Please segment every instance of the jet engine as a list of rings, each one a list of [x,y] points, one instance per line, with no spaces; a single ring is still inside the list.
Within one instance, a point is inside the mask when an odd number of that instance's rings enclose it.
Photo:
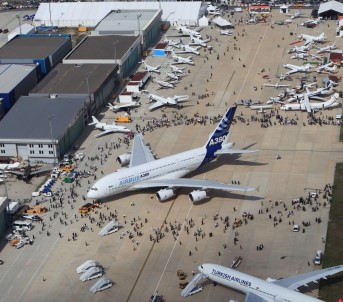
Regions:
[[[208,197],[206,194],[206,191],[198,190],[196,190],[189,193],[189,197],[190,201],[193,201],[191,202],[195,203],[204,199]]]
[[[235,300],[230,299],[229,302],[237,302],[239,301]]]
[[[164,201],[171,198],[176,195],[172,189],[162,189],[157,192],[156,191],[156,196],[159,201]]]
[[[275,281],[276,281],[276,279],[268,277],[266,280],[267,282],[272,283]]]
[[[117,163],[118,162],[123,166],[128,165],[130,161],[131,155],[130,153],[127,153],[123,154],[117,157],[116,161],[117,159]]]
[[[232,142],[228,143],[222,145],[222,150],[227,150],[231,149],[234,145],[234,143]]]

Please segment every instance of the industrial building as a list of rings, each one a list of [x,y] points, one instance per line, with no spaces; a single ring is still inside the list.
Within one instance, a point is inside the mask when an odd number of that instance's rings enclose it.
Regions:
[[[119,68],[118,72],[120,79],[129,76],[132,72],[140,58],[140,51],[141,47],[140,45],[141,37],[133,36],[109,35],[103,36],[86,36],[73,50],[73,51],[66,56],[63,61],[64,64],[75,64],[79,65],[88,64],[118,64]]]
[[[55,158],[60,159],[73,145],[80,136],[85,127],[86,122],[84,119],[85,114],[87,97],[73,96],[66,97],[54,96],[48,97],[22,96],[0,122],[0,159],[16,158],[16,160],[24,160],[50,162],[55,162]]]
[[[141,46],[140,52],[150,47],[160,36],[160,28],[162,12],[161,10],[147,10],[120,10],[112,11],[102,20],[99,23],[91,33],[93,35],[116,35],[139,36]]]
[[[88,116],[96,114],[107,102],[113,91],[119,85],[118,73],[119,66],[116,64],[58,64],[51,73],[50,73],[30,92],[30,96],[42,96],[47,97],[50,95],[57,95],[61,97],[76,96],[88,98],[86,112]],[[85,120],[87,120],[87,116],[85,116]]]
[[[338,18],[338,16],[343,16],[343,3],[336,1],[328,1],[330,2],[321,3],[318,10],[318,15],[324,18],[337,20]]]
[[[56,65],[61,62],[64,56],[71,51],[72,47],[71,35],[67,34],[29,34],[25,35],[18,35],[10,41],[0,48],[0,64],[37,64],[43,77]]]
[[[189,1],[180,1],[182,2],[170,1],[132,2],[125,2],[75,2],[41,3],[35,16],[33,23],[36,27],[41,25],[63,27],[77,27],[81,25],[88,27],[94,27],[98,25],[100,21],[104,19],[111,11],[138,10],[162,10],[162,22],[178,21],[182,24],[193,26],[198,25],[199,18],[205,15],[207,5],[206,2],[197,1],[193,2]]]
[[[20,97],[28,94],[31,89],[37,84],[40,72],[38,72],[37,65],[6,64],[0,66],[0,98],[2,99],[0,112],[5,113],[9,110]],[[0,115],[0,119],[1,119],[3,115]]]

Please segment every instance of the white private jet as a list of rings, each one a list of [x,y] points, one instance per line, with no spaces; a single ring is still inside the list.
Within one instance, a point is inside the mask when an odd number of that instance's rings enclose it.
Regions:
[[[315,69],[317,71],[315,72],[321,73],[325,72],[330,73],[332,73],[336,71],[337,70],[337,66],[332,62],[329,63],[324,65],[322,65],[320,66]]]
[[[289,64],[284,64],[286,65],[282,65],[286,68],[291,70],[289,71],[287,71],[286,74],[287,75],[299,72],[306,72],[304,73],[310,72],[310,70],[312,66],[309,64],[305,64],[307,65],[300,66]]]
[[[233,31],[231,30],[219,30],[220,34],[221,35],[225,35],[229,36],[233,35]]]
[[[95,125],[95,129],[98,129],[103,131],[102,133],[95,135],[95,137],[99,137],[112,133],[127,133],[132,132],[131,130],[126,127],[122,126],[117,126],[114,122],[111,124],[104,123],[100,122],[93,116],[92,117],[93,122],[88,124],[89,125]]]
[[[269,100],[265,103],[270,104],[278,104],[276,103],[280,104],[284,104],[284,102],[283,102],[281,97],[277,96],[279,97],[269,97]]]
[[[295,53],[292,57],[291,55],[291,59],[297,59],[308,60],[306,59],[310,56],[309,55],[308,53]]]
[[[182,292],[181,295],[184,297],[188,296],[201,280],[207,278],[214,282],[242,292],[246,294],[244,302],[273,302],[277,301],[298,302],[323,302],[323,301],[299,292],[298,289],[303,286],[307,286],[307,284],[322,279],[327,279],[328,276],[331,276],[343,271],[343,265],[340,265],[324,269],[309,272],[299,275],[297,275],[280,279],[269,279],[265,280],[216,264],[211,264],[207,263],[199,266],[198,269],[199,272]]]
[[[318,36],[314,36],[310,35],[302,34],[298,36],[301,40],[305,40],[304,46],[305,45],[307,45],[312,42],[324,42],[326,39],[324,32]]]
[[[119,102],[121,103],[116,103],[115,105],[110,103],[105,107],[109,108],[109,109],[114,112],[118,111],[133,108],[138,107],[141,105],[137,102],[124,102],[126,103]]]
[[[301,22],[301,26],[316,25],[318,25],[321,21],[322,17],[318,17],[317,19],[313,20],[314,19],[309,19],[305,21],[302,24]]]
[[[295,12],[293,13],[295,14],[286,14],[292,18],[290,19],[293,19],[298,18],[303,16],[303,13],[299,10]]]
[[[174,53],[180,54],[185,53],[192,53],[196,55],[200,55],[200,52],[198,51],[201,47],[202,46],[193,47],[187,44],[183,44],[180,46],[181,50],[182,51],[178,51]]]
[[[169,68],[170,67],[172,72],[177,74],[184,75],[185,69],[185,67],[182,67],[180,68],[171,64],[169,64]]]
[[[172,81],[170,82],[159,80],[154,81],[161,87],[158,88],[162,89],[166,89],[173,88],[175,87],[175,84],[179,81]]]
[[[300,103],[294,104],[286,104],[281,107],[281,110],[289,111],[296,110],[300,110],[305,111],[305,110],[309,113],[310,113],[317,110],[330,108],[334,108],[339,106],[339,103],[337,102],[339,95],[340,94],[336,93],[328,100],[324,102],[314,103],[310,103],[309,100],[307,93],[304,94],[304,99]]]
[[[266,87],[273,87],[277,89],[280,88],[288,87],[291,85],[285,84],[276,83],[274,84],[269,84],[267,83],[263,85]]]
[[[335,42],[332,44],[318,49],[317,54],[328,52],[333,52],[331,51],[337,48],[336,42]]]
[[[149,99],[155,102],[149,107],[149,111],[151,111],[160,107],[165,106],[179,106],[179,103],[188,101],[189,97],[188,95],[183,95],[171,97],[166,97],[168,98],[163,97],[153,94],[149,94]]]
[[[206,43],[210,41],[210,38],[209,38],[205,40],[202,39],[191,34],[190,36],[191,40],[190,46],[191,45],[196,45],[204,47],[207,47],[207,44]]]
[[[300,46],[299,47],[297,46],[294,47],[289,50],[288,53],[306,53],[312,48],[313,44],[313,42],[311,42],[306,45]]]
[[[176,30],[178,30],[178,32],[188,36],[192,35],[197,37],[201,37],[200,33],[194,30],[192,30],[188,28],[185,26],[183,26],[177,22],[176,26]]]
[[[170,79],[175,81],[178,82],[182,76],[181,74],[178,75],[172,72],[166,72],[166,74]]]
[[[171,51],[172,57],[174,60],[175,61],[171,64],[185,64],[194,65],[194,62],[192,60],[192,56],[187,57],[177,56],[174,51]]]
[[[138,63],[143,63],[145,67],[145,71],[146,70],[149,72],[154,72],[160,74],[160,70],[159,70],[161,67],[161,65],[153,66],[149,65],[143,60],[140,62]]]
[[[201,147],[156,160],[148,147],[144,144],[142,134],[136,135],[133,140],[131,153],[122,155],[117,158],[118,162],[123,165],[128,164],[128,168],[119,170],[104,177],[97,181],[87,193],[87,197],[93,199],[102,199],[119,193],[141,189],[163,188],[156,192],[158,200],[163,201],[172,198],[175,194],[175,190],[179,188],[196,188],[189,195],[189,199],[194,203],[198,202],[208,197],[206,192],[211,189],[243,192],[255,190],[258,188],[245,186],[228,184],[210,180],[202,179],[191,179],[183,177],[191,172],[215,159],[217,156],[225,154],[239,154],[255,152],[257,150],[236,150],[232,149],[233,143],[228,142],[229,131],[236,111],[236,107],[231,107],[225,114],[210,137],[205,145]]]
[[[180,48],[181,39],[177,40],[169,40],[164,34],[163,37],[164,35],[164,39],[163,41],[168,44],[168,46],[174,47],[176,48]]]
[[[210,5],[207,7],[207,11],[209,15],[213,15],[216,16],[221,15],[219,8],[216,6]]]

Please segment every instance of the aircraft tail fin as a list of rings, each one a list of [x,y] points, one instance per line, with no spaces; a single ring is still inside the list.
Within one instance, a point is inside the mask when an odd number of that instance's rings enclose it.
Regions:
[[[88,124],[90,125],[94,125],[99,123],[99,122],[93,115],[92,118],[92,122]]]
[[[224,116],[219,123],[214,131],[210,136],[206,144],[205,145],[206,150],[206,154],[202,164],[205,164],[215,158],[215,152],[221,149],[223,144],[225,144],[227,141],[228,136],[230,127],[236,112],[237,106],[232,106],[234,107],[229,108]]]

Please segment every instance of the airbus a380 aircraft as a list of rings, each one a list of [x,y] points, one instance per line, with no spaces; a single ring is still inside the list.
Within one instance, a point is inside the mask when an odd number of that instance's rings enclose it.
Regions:
[[[189,199],[194,203],[207,198],[207,190],[212,189],[234,191],[251,191],[258,188],[244,186],[227,184],[209,180],[184,178],[184,176],[195,170],[201,166],[208,163],[221,154],[238,154],[255,152],[257,150],[236,150],[232,149],[233,143],[227,143],[230,127],[237,107],[232,107],[226,113],[204,146],[160,159],[156,161],[148,147],[144,144],[142,135],[140,134],[134,137],[132,150],[131,154],[124,154],[116,159],[122,164],[129,164],[128,168],[119,170],[102,178],[95,183],[88,192],[87,197],[94,199],[102,199],[123,192],[141,189],[152,188],[163,188],[156,192],[157,197],[161,202],[175,196],[174,190],[181,187],[194,188],[198,189],[189,193]]]
[[[252,276],[217,264],[207,264],[199,265],[198,270],[200,271],[182,292],[181,295],[185,297],[188,295],[201,279],[208,278],[215,282],[242,292],[246,294],[245,302],[316,302],[323,301],[301,293],[297,291],[300,286],[305,286],[309,283],[338,273],[343,271],[343,265],[328,268],[310,272],[303,274],[276,280],[274,279],[267,279],[267,281]]]

